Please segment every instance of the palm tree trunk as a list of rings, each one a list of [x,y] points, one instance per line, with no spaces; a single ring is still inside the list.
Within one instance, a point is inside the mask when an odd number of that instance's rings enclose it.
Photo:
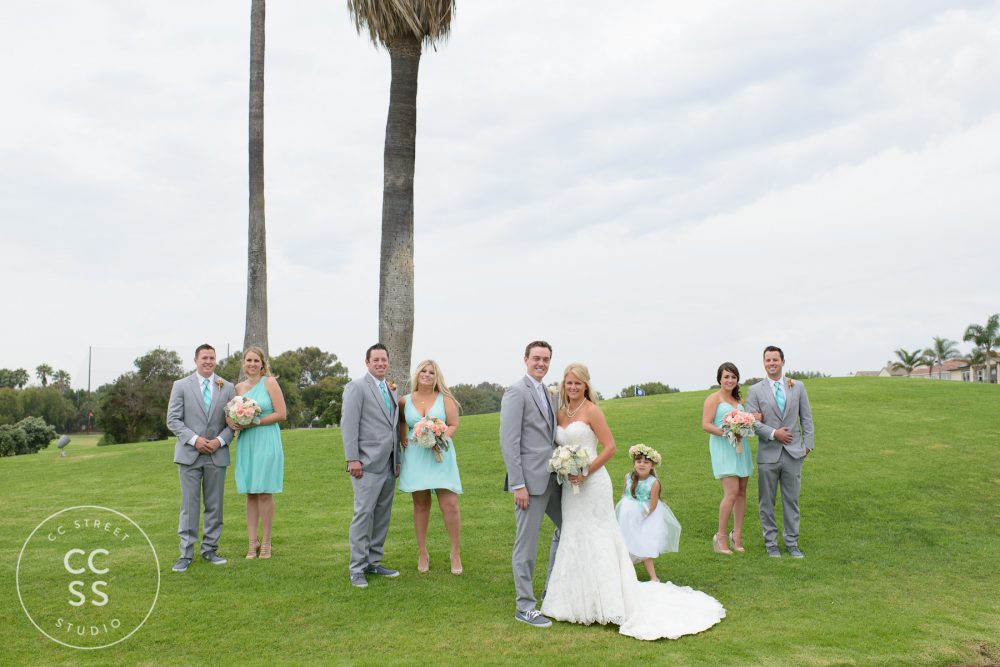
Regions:
[[[263,142],[263,121],[265,46],[265,0],[251,0],[251,26],[249,116],[249,215],[247,297],[244,348],[251,345],[259,346],[268,354],[266,237],[265,224]]]
[[[404,34],[388,45],[391,61],[391,84],[384,152],[384,180],[380,269],[379,310],[379,340],[386,345],[394,377],[398,380],[400,394],[408,393],[414,316],[414,272],[413,249],[414,238],[413,199],[416,123],[416,102],[421,42],[411,34]]]

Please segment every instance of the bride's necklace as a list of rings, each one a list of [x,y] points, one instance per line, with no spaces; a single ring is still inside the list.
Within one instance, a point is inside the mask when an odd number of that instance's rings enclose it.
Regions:
[[[566,413],[570,417],[574,417],[582,408],[585,404],[587,400],[585,397],[584,400],[578,405],[576,409],[571,409],[570,404],[567,403]]]

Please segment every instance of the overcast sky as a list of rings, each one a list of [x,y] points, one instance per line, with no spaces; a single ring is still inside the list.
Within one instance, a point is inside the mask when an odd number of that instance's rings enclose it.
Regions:
[[[413,359],[436,358],[449,382],[512,382],[523,373],[523,344],[544,337],[555,346],[552,381],[570,360],[588,363],[596,386],[608,396],[630,383],[657,380],[688,390],[708,387],[720,362],[734,361],[745,376],[761,375],[760,350],[769,343],[785,348],[788,368],[841,375],[882,366],[897,347],[925,348],[935,334],[959,340],[966,326],[1000,310],[1000,57],[1000,2],[906,0],[821,2],[626,2],[459,0],[450,40],[421,57],[415,187],[416,315]],[[5,98],[0,110],[0,222],[2,226],[3,342],[0,367],[33,369],[42,361],[71,372],[74,386],[86,386],[87,347],[94,346],[93,388],[130,369],[132,359],[156,345],[177,348],[187,363],[202,340],[235,350],[242,345],[245,307],[249,2],[111,0],[86,2],[5,3],[0,12]],[[307,0],[267,5],[265,143],[271,352],[313,344],[339,355],[354,376],[364,371],[363,350],[376,339],[383,146],[390,71],[388,55],[355,32],[344,2]]]

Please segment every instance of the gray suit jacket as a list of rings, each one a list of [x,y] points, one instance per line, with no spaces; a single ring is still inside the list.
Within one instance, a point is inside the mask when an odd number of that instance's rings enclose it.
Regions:
[[[526,486],[530,495],[539,495],[545,492],[549,481],[548,463],[554,447],[555,428],[554,417],[557,411],[549,391],[544,392],[552,410],[553,420],[549,419],[548,413],[529,377],[525,377],[506,389],[501,402],[500,431],[500,444],[506,468],[504,491],[519,485]]]
[[[352,381],[346,385],[343,396],[342,420],[340,425],[346,461],[357,460],[361,461],[363,468],[382,471],[390,459],[393,466],[401,461],[400,440],[398,424],[398,400],[396,391],[390,388],[391,407],[387,409],[382,395],[374,378],[367,371],[363,376]]]
[[[224,380],[221,391],[217,385],[213,386],[213,398],[208,413],[205,412],[202,395],[201,377],[195,373],[173,383],[167,411],[167,426],[177,437],[174,455],[174,463],[189,465],[196,461],[199,453],[189,442],[193,436],[202,436],[210,440],[220,436],[226,442],[211,455],[214,464],[218,466],[228,466],[230,462],[230,454],[228,444],[233,440],[233,431],[226,425],[224,407],[235,395],[234,385]]]
[[[749,387],[746,407],[748,412],[761,412],[764,420],[756,425],[756,430],[759,437],[757,456],[757,463],[777,463],[783,447],[793,458],[803,458],[807,451],[814,449],[814,432],[810,406],[804,384],[796,379],[790,388],[787,379],[783,380],[786,399],[784,413],[780,412],[775,401],[772,382],[767,378]],[[786,446],[774,439],[774,432],[781,427],[786,427],[792,434],[793,440]]]

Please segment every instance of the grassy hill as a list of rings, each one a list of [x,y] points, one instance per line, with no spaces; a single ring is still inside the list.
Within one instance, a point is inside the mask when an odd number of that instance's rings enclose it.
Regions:
[[[431,573],[418,575],[409,495],[397,493],[385,563],[404,572],[397,580],[376,580],[363,592],[349,587],[347,536],[353,498],[336,429],[285,432],[285,493],[278,497],[273,560],[245,561],[244,505],[229,474],[221,552],[232,560],[226,567],[212,567],[199,560],[182,576],[168,571],[177,555],[178,478],[169,441],[99,448],[75,442],[64,460],[53,447],[37,455],[0,459],[4,511],[0,515],[0,645],[3,664],[379,664],[474,663],[686,665],[943,665],[1000,663],[1000,556],[1000,430],[997,415],[1000,387],[903,379],[818,379],[807,383],[816,423],[816,447],[803,471],[801,544],[806,560],[770,559],[764,554],[756,514],[756,479],[751,480],[744,555],[713,555],[710,542],[721,491],[711,475],[706,436],[698,427],[705,392],[689,392],[602,403],[621,450],[609,466],[617,491],[628,464],[626,446],[645,441],[663,453],[664,496],[683,526],[680,552],[658,559],[660,577],[708,591],[727,607],[727,619],[708,632],[676,641],[643,642],[619,636],[613,627],[561,625],[542,631],[514,622],[510,556],[514,532],[511,498],[500,491],[504,470],[497,443],[498,415],[464,418],[456,440],[465,493],[462,497],[464,575],[448,574],[447,541],[436,506],[431,523]],[[41,520],[67,506],[98,504],[122,511],[141,525],[157,548],[164,578],[156,609],[143,628],[125,642],[101,651],[70,650],[50,642],[29,623],[15,594],[14,569],[22,543]]]

